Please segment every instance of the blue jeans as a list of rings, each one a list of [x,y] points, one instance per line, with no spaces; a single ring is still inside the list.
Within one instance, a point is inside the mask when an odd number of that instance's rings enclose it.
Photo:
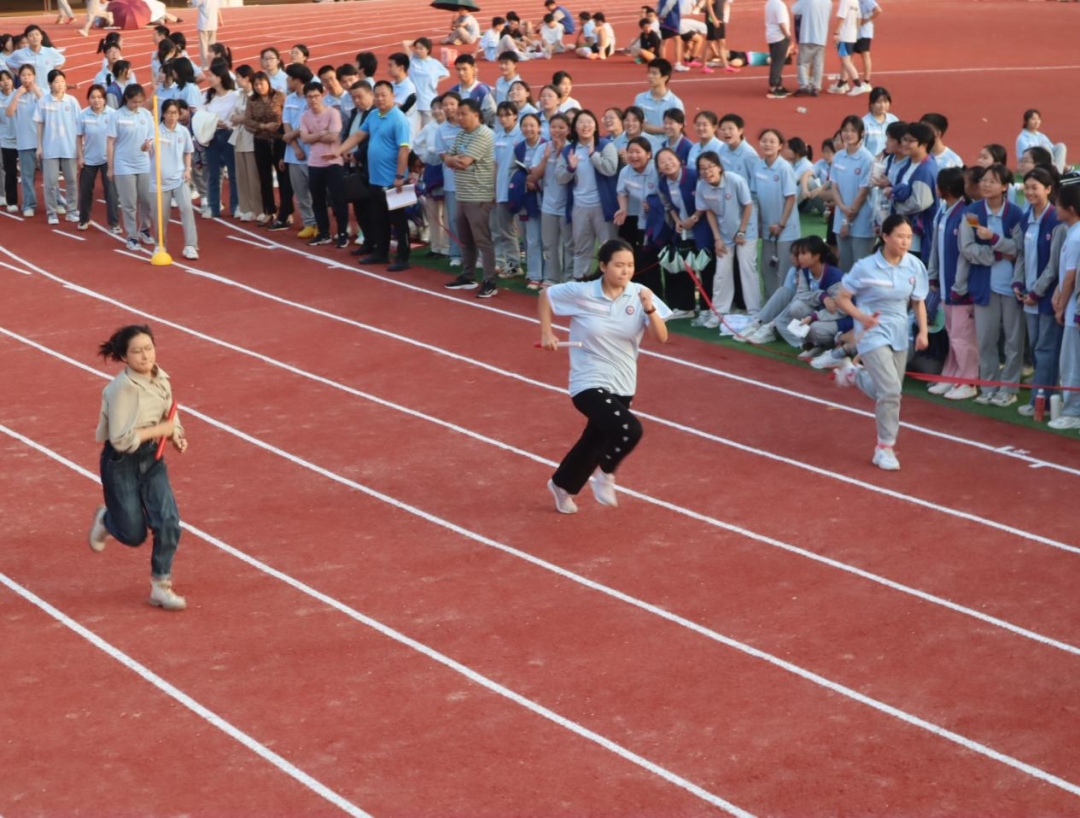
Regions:
[[[206,154],[208,161],[208,194],[211,213],[215,218],[221,213],[221,171],[223,164],[228,171],[230,214],[235,214],[239,203],[234,148],[229,142],[230,130],[218,128],[212,141],[206,148]]]
[[[36,210],[37,202],[34,186],[37,169],[36,150],[18,150],[23,196],[23,210]]]
[[[165,462],[154,459],[157,442],[150,439],[132,453],[119,453],[107,442],[103,448],[100,460],[100,472],[107,511],[103,522],[110,535],[120,542],[131,547],[138,547],[146,540],[148,527],[153,533],[153,547],[151,557],[152,576],[158,579],[168,578],[180,537],[180,518],[168,477]]]
[[[1025,314],[1029,341],[1033,351],[1035,368],[1032,384],[1042,386],[1056,386],[1059,375],[1059,367],[1064,327],[1056,322],[1054,314]],[[1050,393],[1040,390],[1031,390],[1031,403],[1034,404],[1037,393],[1042,391],[1048,402]]]
[[[462,257],[461,247],[456,238],[457,230],[457,208],[456,191],[444,191],[444,207],[445,211],[446,225],[449,229],[448,233],[449,237],[450,248],[449,257],[459,259]]]
[[[525,232],[526,240],[526,256],[528,281],[543,281],[543,268],[542,222],[541,215],[529,218],[521,223]]]

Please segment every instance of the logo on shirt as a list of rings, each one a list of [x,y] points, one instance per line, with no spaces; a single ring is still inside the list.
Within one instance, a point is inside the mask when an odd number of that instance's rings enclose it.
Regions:
[[[855,168],[854,172],[856,176],[861,175],[861,168]]]
[[[627,315],[633,315],[635,312],[635,307],[632,305],[630,305],[626,307],[626,311]]]
[[[729,192],[730,193],[726,193],[724,197],[726,201],[727,200],[731,200],[732,196],[733,195]]]
[[[909,284],[913,286],[915,285],[916,279],[913,275],[912,277],[909,277]]]
[[[774,175],[773,180],[774,178],[774,182],[779,182],[779,175]]]

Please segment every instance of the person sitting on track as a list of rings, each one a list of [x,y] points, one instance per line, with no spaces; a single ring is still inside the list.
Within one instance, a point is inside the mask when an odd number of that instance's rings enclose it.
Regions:
[[[479,24],[475,18],[469,11],[467,7],[460,7],[452,20],[449,34],[441,43],[451,45],[472,45],[478,42],[481,37]]]
[[[109,536],[133,548],[145,542],[148,527],[153,535],[151,593],[148,604],[170,611],[184,610],[187,601],[173,591],[171,577],[173,560],[181,535],[179,514],[164,460],[157,458],[159,439],[168,439],[180,454],[189,447],[179,415],[170,416],[174,401],[169,376],[156,364],[156,349],[152,330],[143,324],[121,327],[98,349],[104,359],[124,363],[126,368],[104,388],[96,437],[97,442],[104,444],[100,458],[100,474],[105,503],[95,511],[88,539],[91,550],[101,553]]]
[[[630,410],[636,389],[636,365],[640,343],[646,329],[655,341],[666,342],[668,335],[665,319],[670,315],[670,309],[647,288],[633,281],[635,256],[629,244],[619,238],[605,242],[598,253],[599,273],[588,281],[559,284],[542,292],[538,304],[541,331],[540,344],[545,350],[556,351],[560,343],[552,328],[553,315],[570,317],[570,343],[581,343],[581,348],[571,348],[569,390],[575,408],[589,419],[582,436],[564,458],[547,484],[560,514],[574,514],[578,509],[574,498],[588,482],[598,503],[614,507],[618,504],[615,488],[615,472],[642,438],[642,425]]]

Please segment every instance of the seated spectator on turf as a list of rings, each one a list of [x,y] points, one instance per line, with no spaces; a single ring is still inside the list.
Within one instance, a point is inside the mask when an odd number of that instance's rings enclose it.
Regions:
[[[629,54],[638,65],[648,63],[660,56],[661,44],[660,36],[654,28],[652,22],[648,18],[642,17],[638,24],[639,32],[638,37],[632,42],[629,48]]]
[[[578,23],[579,27],[576,35],[574,44],[575,52],[578,56],[586,58],[591,58],[596,40],[596,36],[595,25],[592,20],[592,15],[587,11],[581,11],[578,16]]]
[[[1042,123],[1041,112],[1037,109],[1029,109],[1024,113],[1023,128],[1016,140],[1016,151],[1018,157],[1031,147],[1040,147],[1051,153],[1053,166],[1061,173],[1065,170],[1067,158],[1067,149],[1064,143],[1054,143],[1044,134],[1040,130]]]
[[[479,43],[480,50],[483,54],[485,59],[494,62],[498,53],[499,43],[502,37],[502,31],[506,21],[505,17],[497,16],[491,20],[491,26],[482,36]]]
[[[471,45],[476,43],[482,38],[479,24],[475,18],[466,8],[462,7],[452,19],[448,36],[442,42],[443,44],[460,45]]]
[[[555,23],[559,24],[567,35],[574,35],[576,32],[576,26],[573,18],[569,11],[562,5],[558,4],[555,0],[545,0],[544,4],[549,14],[551,14]]]
[[[449,289],[476,289],[477,285],[475,278],[478,255],[482,263],[483,281],[477,293],[477,298],[489,298],[497,294],[495,256],[490,226],[495,194],[494,140],[491,130],[482,124],[480,104],[474,99],[463,99],[458,110],[458,122],[461,129],[446,159],[446,163],[454,173],[457,192],[457,233],[462,255],[462,274],[445,286]]]
[[[404,207],[389,211],[386,194],[389,188],[401,191],[407,179],[411,137],[408,120],[403,112],[395,105],[392,84],[384,80],[376,83],[374,94],[376,110],[366,117],[358,132],[352,135],[333,152],[338,155],[348,152],[364,141],[369,140],[367,158],[370,183],[368,202],[368,215],[373,236],[367,240],[372,254],[360,259],[360,263],[366,265],[389,263],[391,228],[397,243],[396,261],[387,270],[394,272],[408,269],[410,245],[408,219]]]
[[[539,43],[543,56],[550,59],[552,55],[562,53],[565,49],[563,40],[565,32],[563,27],[557,20],[554,14],[548,13],[543,18],[543,23],[539,31]]]

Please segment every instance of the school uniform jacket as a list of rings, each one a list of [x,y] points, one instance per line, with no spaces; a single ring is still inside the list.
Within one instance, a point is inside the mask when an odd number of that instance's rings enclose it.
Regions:
[[[602,210],[605,221],[612,221],[618,209],[617,189],[618,153],[613,141],[607,137],[598,137],[596,147],[589,159],[593,166]],[[567,197],[566,212],[567,222],[571,221],[574,204],[574,186],[576,182],[576,174],[569,169],[568,158],[571,150],[576,150],[578,143],[568,143],[561,152],[556,170],[556,180],[561,184],[567,185]]]
[[[524,139],[514,147],[515,167],[509,185],[508,204],[511,212],[517,214],[523,222],[531,218],[540,218],[540,195],[538,191],[528,191],[527,186],[527,178],[530,170],[525,160],[526,154],[529,148],[527,143]],[[548,141],[541,137],[538,144],[543,144]]]
[[[1012,284],[1015,291],[1024,292],[1039,300],[1039,313],[1045,315],[1054,315],[1051,297],[1058,284],[1060,252],[1069,227],[1058,220],[1054,205],[1049,205],[1041,220],[1037,244],[1037,259],[1026,258],[1024,238],[1031,220],[1031,209],[1026,210],[1021,219],[1019,229],[1019,240]],[[1041,271],[1031,289],[1026,288],[1026,268],[1032,264],[1037,264],[1036,269]]]
[[[657,247],[666,246],[678,238],[668,212],[673,206],[669,188],[670,182],[666,175],[659,174],[657,192],[647,197],[648,211],[646,219],[646,237],[650,244]],[[684,166],[678,185],[683,202],[688,204],[687,213],[693,213],[696,209],[695,205],[698,175],[694,169]],[[701,219],[692,230],[695,243],[699,249],[711,249],[713,245],[712,234],[706,219]]]
[[[987,210],[984,201],[974,202],[965,209],[965,216],[960,225],[960,252],[967,264],[958,265],[956,282],[953,289],[959,295],[969,294],[976,305],[984,306],[989,303],[991,291],[990,284],[992,265],[1004,255],[1016,255],[1018,246],[1023,244],[1023,236],[1020,230],[1020,221],[1023,215],[1019,207],[1006,200],[1002,217],[1005,236],[993,235],[989,241],[978,239],[973,228],[967,221],[967,215],[975,215],[978,219],[980,226],[987,227]]]
[[[967,277],[968,262],[961,256],[959,242],[960,225],[964,220],[965,207],[962,202],[958,202],[947,219],[944,232],[945,241],[944,268],[942,270],[941,257],[937,242],[939,224],[945,217],[945,210],[939,211],[934,218],[931,230],[931,251],[927,266],[930,281],[942,280],[942,288],[948,305],[956,305],[967,302],[967,298],[956,299],[953,292],[959,266],[963,265]]]
[[[927,263],[931,240],[932,221],[937,210],[938,202],[936,183],[938,172],[937,164],[932,156],[929,156],[918,165],[906,183],[896,185],[893,189],[894,212],[906,216],[911,223],[913,232],[920,237],[920,254],[922,262]],[[898,174],[898,178],[903,178],[907,168]]]

